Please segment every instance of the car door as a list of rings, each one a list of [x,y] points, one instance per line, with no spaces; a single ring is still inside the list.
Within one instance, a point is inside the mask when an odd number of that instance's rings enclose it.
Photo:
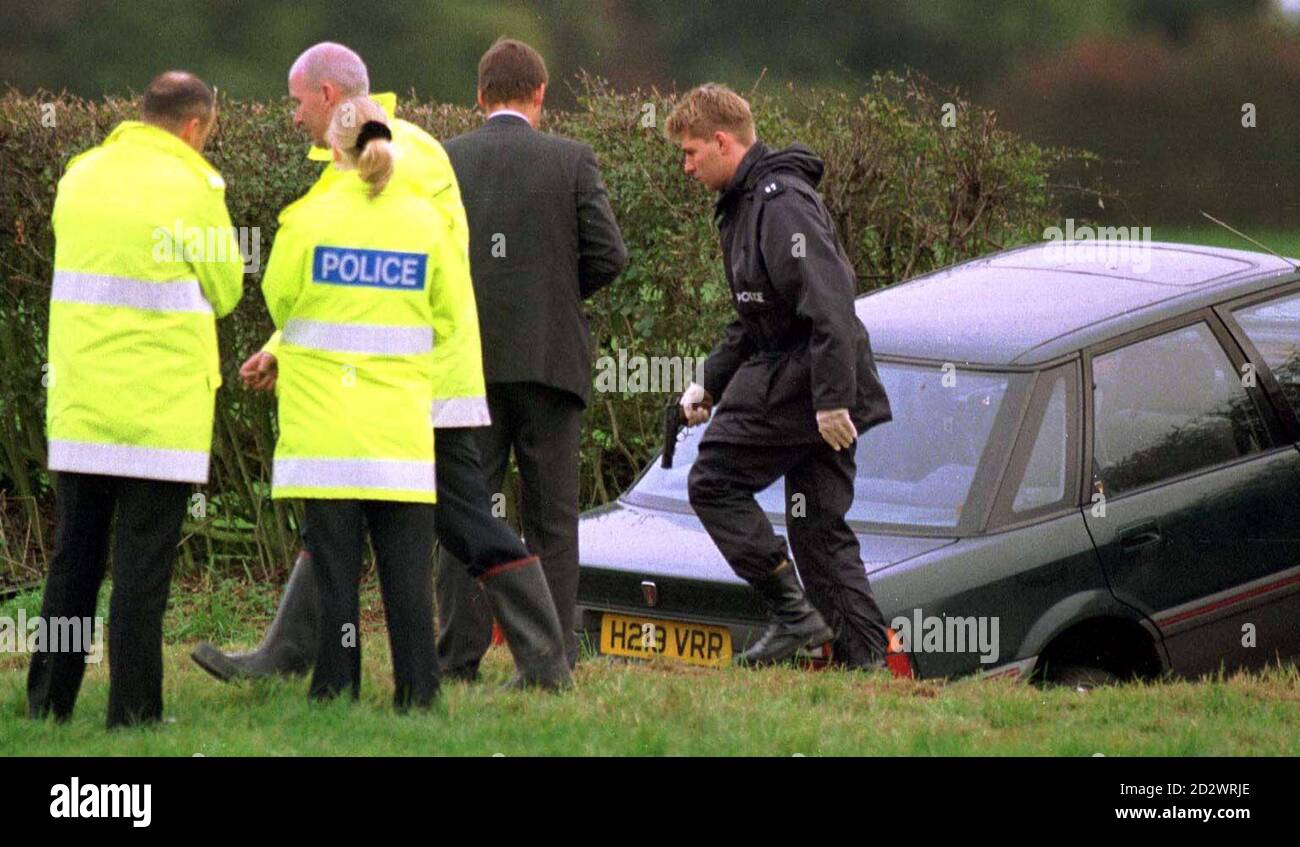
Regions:
[[[1259,387],[1272,403],[1282,423],[1285,439],[1300,451],[1300,283],[1292,283],[1240,299],[1216,309],[1253,366]],[[1300,656],[1300,560],[1292,567],[1279,573],[1271,591],[1277,598],[1280,649],[1292,656]],[[1300,525],[1292,523],[1293,532],[1300,535]]]
[[[1284,427],[1256,381],[1248,378],[1245,357],[1215,313],[1209,309],[1113,340],[1087,354],[1088,461],[1094,473],[1094,494],[1084,514],[1113,594],[1146,615],[1161,632],[1173,670],[1190,675],[1264,665],[1289,644],[1288,629],[1293,628],[1276,588],[1300,558],[1300,452],[1282,435]]]

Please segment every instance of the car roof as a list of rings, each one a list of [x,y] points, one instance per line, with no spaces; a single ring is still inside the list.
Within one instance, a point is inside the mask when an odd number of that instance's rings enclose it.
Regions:
[[[962,263],[858,297],[855,310],[870,334],[873,351],[880,356],[912,357],[972,364],[1029,366],[1050,361],[1156,321],[1266,287],[1296,270],[1287,260],[1261,253],[1214,247],[1156,242],[1079,240],[1036,244],[1006,250]]]

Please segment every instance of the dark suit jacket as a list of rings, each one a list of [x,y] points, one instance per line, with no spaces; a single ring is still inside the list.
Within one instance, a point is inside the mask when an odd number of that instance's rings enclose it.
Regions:
[[[536,382],[568,391],[587,402],[591,388],[591,338],[581,301],[613,281],[627,264],[627,253],[591,148],[580,142],[537,131],[521,118],[501,114],[474,130],[446,141],[444,145],[456,174],[468,218],[472,272],[484,350],[486,382]]]

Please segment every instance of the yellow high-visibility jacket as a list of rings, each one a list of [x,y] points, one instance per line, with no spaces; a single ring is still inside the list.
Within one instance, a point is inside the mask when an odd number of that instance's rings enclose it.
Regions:
[[[48,466],[50,470],[199,483],[207,482],[216,390],[221,383],[215,320],[233,310],[242,296],[243,262],[225,203],[225,182],[203,157],[170,131],[128,120],[118,125],[102,144],[72,159],[59,183],[52,218],[56,241],[48,342],[47,403]]]
[[[424,197],[441,210],[452,223],[452,237],[463,257],[459,270],[469,288],[469,307],[473,312],[475,320],[459,323],[454,334],[449,326],[436,327],[438,342],[435,352],[432,423],[436,427],[468,427],[489,425],[491,421],[485,397],[481,339],[470,277],[468,225],[454,171],[441,144],[418,126],[394,117],[396,98],[391,92],[371,95],[388,115],[397,157],[393,186]],[[290,213],[297,204],[309,201],[317,192],[327,189],[345,173],[329,165],[303,198],[286,208],[282,216]],[[332,158],[329,150],[313,147],[308,154],[309,159],[330,162]],[[274,335],[264,349],[275,355],[279,339]]]
[[[438,346],[476,322],[472,286],[452,215],[396,178],[376,199],[355,171],[340,171],[284,211],[263,279],[263,292],[278,333],[279,436],[273,466],[273,498],[369,499],[435,503],[434,431],[431,422]]]

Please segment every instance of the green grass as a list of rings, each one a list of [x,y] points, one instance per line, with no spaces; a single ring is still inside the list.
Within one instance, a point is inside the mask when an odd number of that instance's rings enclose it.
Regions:
[[[1247,241],[1207,221],[1190,225],[1152,227],[1152,240],[1199,244],[1260,252],[1264,252]],[[1248,226],[1240,226],[1235,222],[1228,219],[1227,223],[1285,257],[1300,258],[1300,229],[1275,231]]]
[[[1300,673],[1294,668],[1206,681],[1127,685],[1088,693],[1041,689],[1008,681],[935,683],[893,679],[887,675],[777,669],[754,672],[626,663],[595,657],[580,663],[574,691],[556,696],[499,691],[512,669],[504,647],[490,650],[480,684],[447,684],[436,711],[400,717],[390,707],[391,677],[378,597],[372,578],[363,594],[364,681],[361,703],[309,704],[304,680],[221,685],[187,659],[192,643],[207,636],[251,645],[273,610],[275,589],[236,581],[178,586],[167,619],[165,711],[169,724],[109,733],[102,728],[107,694],[107,663],[90,666],[75,716],[67,726],[25,719],[25,654],[0,654],[0,755],[776,755],[1270,755],[1300,755]],[[0,615],[15,615],[20,604],[34,615],[40,597],[30,593],[0,605]]]

